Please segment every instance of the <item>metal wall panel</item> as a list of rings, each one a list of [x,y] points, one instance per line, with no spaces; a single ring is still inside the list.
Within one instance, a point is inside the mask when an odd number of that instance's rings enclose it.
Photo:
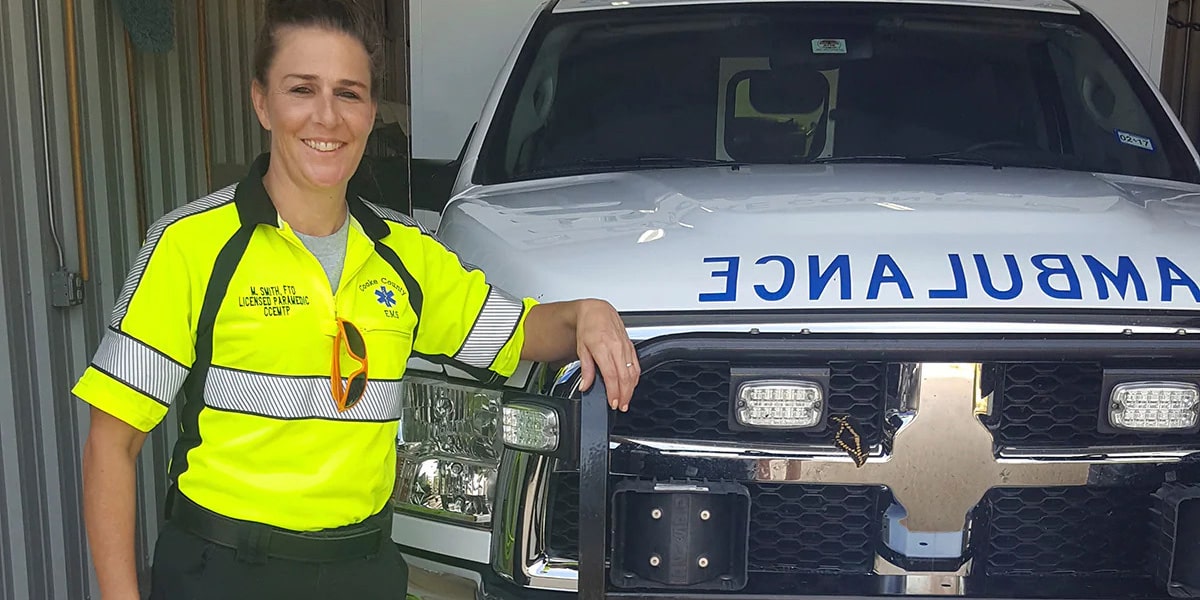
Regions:
[[[211,120],[213,188],[220,188],[239,179],[255,156],[269,146],[268,138],[251,107],[250,95],[254,44],[258,26],[261,21],[261,3],[235,0],[206,0],[205,4],[209,82],[208,83]]]
[[[49,600],[97,597],[82,518],[79,457],[88,426],[88,407],[70,395],[70,389],[97,347],[114,301],[149,222],[208,191],[202,136],[199,17],[206,14],[213,161],[245,164],[266,144],[249,107],[246,83],[258,3],[218,0],[177,3],[174,50],[161,56],[134,52],[129,70],[125,32],[114,3],[79,0],[0,0],[0,282],[0,469],[0,598]],[[81,271],[71,137],[67,7],[74,5],[81,186],[88,277],[82,306],[52,308],[49,275],[62,265],[71,271]],[[157,532],[174,421],[172,414],[149,438],[139,461],[137,550],[144,576]]]
[[[66,394],[66,384],[80,364],[86,339],[86,309],[64,310],[51,308],[47,275],[58,268],[61,254],[49,234],[49,223],[55,222],[64,263],[78,269],[69,137],[66,86],[52,84],[45,89],[44,105],[39,80],[64,82],[66,75],[63,17],[64,3],[4,0],[0,20],[3,43],[0,89],[3,129],[0,143],[13,151],[0,164],[0,193],[4,198],[0,227],[0,276],[6,284],[0,289],[0,310],[5,315],[3,376],[8,388],[0,393],[0,453],[4,471],[0,494],[4,499],[0,569],[3,593],[10,598],[84,598],[88,566],[79,507],[79,452],[85,412]],[[42,4],[40,18],[43,74],[38,73],[38,4]],[[80,34],[100,24],[92,22]],[[44,135],[42,117],[48,116]]]

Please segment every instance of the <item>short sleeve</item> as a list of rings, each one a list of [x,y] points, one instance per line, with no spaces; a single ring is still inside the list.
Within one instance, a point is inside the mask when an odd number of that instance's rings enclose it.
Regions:
[[[419,282],[423,296],[422,312],[414,345],[414,351],[421,355],[446,357],[457,363],[476,369],[482,369],[503,377],[510,377],[518,365],[524,342],[524,323],[529,311],[537,302],[531,298],[518,298],[490,284],[481,270],[465,267],[458,257],[434,238],[422,236],[424,263],[423,276]]]
[[[109,326],[92,360],[71,390],[76,397],[147,433],[164,418],[170,405],[180,390],[194,361],[193,290],[183,253],[167,229],[156,236],[153,230],[139,253],[113,309]]]

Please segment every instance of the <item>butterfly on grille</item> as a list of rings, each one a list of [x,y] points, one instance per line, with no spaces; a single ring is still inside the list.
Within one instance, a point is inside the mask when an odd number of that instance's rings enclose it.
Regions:
[[[867,453],[864,451],[860,434],[855,430],[848,417],[839,415],[829,417],[831,421],[837,425],[833,438],[835,444],[852,458],[857,467],[861,468],[867,462]]]

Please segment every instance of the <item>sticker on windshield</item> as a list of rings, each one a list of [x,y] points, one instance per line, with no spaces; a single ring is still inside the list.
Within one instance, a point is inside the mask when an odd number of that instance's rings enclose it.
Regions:
[[[1153,152],[1155,148],[1153,141],[1147,137],[1137,135],[1116,129],[1116,134],[1117,138],[1120,143]]]
[[[847,45],[845,39],[837,39],[827,38],[825,39],[816,39],[812,40],[812,47],[815,54],[847,54]]]

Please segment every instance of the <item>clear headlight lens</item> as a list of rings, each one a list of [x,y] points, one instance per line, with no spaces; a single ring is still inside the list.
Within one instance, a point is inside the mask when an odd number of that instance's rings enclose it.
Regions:
[[[553,451],[559,447],[559,420],[556,412],[548,408],[523,404],[511,404],[503,407],[503,440],[505,444],[518,449],[540,452]]]
[[[820,385],[810,382],[764,382],[744,384],[740,389],[736,405],[736,416],[739,423],[745,426],[760,428],[795,429],[811,428],[820,424],[823,411],[823,393]]]
[[[492,502],[499,456],[502,446],[499,425],[501,392],[450,383],[437,379],[407,376],[404,380],[404,400],[398,449],[396,503],[401,510],[411,510],[463,522],[483,525],[490,523]]]
[[[1149,431],[1186,430],[1196,428],[1200,403],[1200,388],[1193,384],[1170,382],[1136,382],[1119,384],[1112,391],[1109,410],[1109,420],[1113,426],[1125,429]]]

